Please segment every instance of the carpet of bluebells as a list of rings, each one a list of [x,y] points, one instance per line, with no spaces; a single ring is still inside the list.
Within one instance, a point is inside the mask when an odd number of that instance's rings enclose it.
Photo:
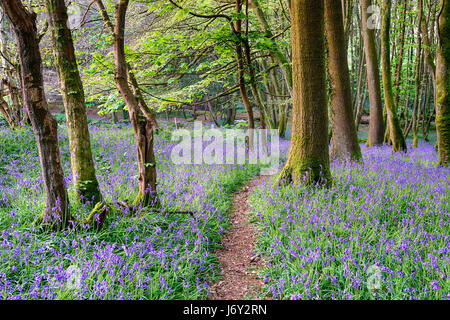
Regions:
[[[227,213],[231,203],[231,194],[258,172],[256,165],[173,165],[169,158],[171,147],[169,130],[163,130],[156,138],[155,145],[160,199],[163,210],[184,210],[196,212],[193,216],[186,214],[162,214],[143,211],[138,215],[132,215],[120,206],[116,206],[100,231],[93,230],[86,226],[84,230],[57,232],[46,232],[37,229],[32,222],[44,211],[43,181],[41,177],[37,150],[32,133],[27,129],[12,132],[5,128],[0,128],[0,299],[193,299],[206,297],[210,283],[219,277],[217,259],[211,253],[217,247],[223,232],[229,225]],[[113,204],[119,200],[132,199],[137,195],[137,169],[133,134],[130,127],[102,126],[91,126],[91,139],[98,177],[105,200]],[[88,215],[90,208],[74,201],[71,179],[67,132],[64,127],[60,127],[59,139],[71,202],[71,213],[80,220]]]
[[[86,225],[82,229],[48,233],[39,229],[32,223],[43,211],[45,205],[37,150],[32,133],[27,129],[12,131],[0,127],[0,299],[199,299],[208,296],[209,285],[219,278],[217,258],[212,254],[229,222],[228,214],[232,193],[259,171],[257,165],[173,165],[169,158],[173,145],[170,141],[170,129],[162,129],[155,140],[160,201],[163,209],[191,211],[196,214],[161,214],[143,210],[136,216],[115,203],[123,199],[133,200],[137,193],[137,170],[133,135],[130,126],[93,125],[90,129],[97,174],[105,200],[113,205],[113,209],[100,232]],[[437,153],[429,144],[423,144],[405,154],[393,154],[390,147],[372,148],[362,147],[363,163],[332,162],[333,186],[329,189],[296,185],[283,188],[269,181],[254,192],[251,199],[254,217],[261,229],[258,250],[267,260],[262,275],[266,284],[266,295],[275,299],[450,299],[450,168],[436,167]],[[74,201],[67,133],[61,125],[59,137],[71,206],[71,213],[79,220],[87,216],[91,208]],[[286,156],[289,142],[282,140],[281,153]]]
[[[263,274],[268,296],[277,299],[450,299],[450,168],[436,167],[437,154],[433,147],[423,143],[416,149],[410,148],[408,154],[393,154],[390,147],[368,148],[362,147],[363,163],[345,163],[336,161],[332,163],[333,186],[329,189],[309,187],[302,184],[280,188],[271,182],[262,185],[252,196],[251,200],[254,216],[261,229],[258,249],[267,261]]]

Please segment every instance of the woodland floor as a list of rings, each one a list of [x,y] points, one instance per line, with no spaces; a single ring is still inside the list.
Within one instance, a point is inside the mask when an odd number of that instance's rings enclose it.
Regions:
[[[221,272],[224,278],[212,285],[210,300],[216,300],[257,299],[260,291],[263,286],[263,280],[258,277],[257,273],[262,267],[264,262],[255,252],[258,230],[255,229],[255,225],[250,222],[250,209],[248,199],[254,188],[263,183],[269,176],[258,176],[240,190],[234,195],[232,209],[230,213],[231,221],[231,228],[224,236],[222,240],[223,248],[217,251],[214,255],[218,256],[221,262]]]

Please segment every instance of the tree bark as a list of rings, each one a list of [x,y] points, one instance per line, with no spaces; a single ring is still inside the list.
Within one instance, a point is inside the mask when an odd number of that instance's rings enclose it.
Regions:
[[[24,103],[29,115],[32,125],[38,148],[46,198],[46,207],[43,216],[43,223],[49,227],[60,228],[67,225],[70,219],[69,203],[65,186],[57,133],[57,122],[49,111],[43,87],[42,64],[39,48],[36,24],[36,14],[28,12],[19,0],[1,0],[1,5],[11,21],[17,41],[22,78],[22,84]]]
[[[436,123],[438,142],[439,164],[445,166],[449,166],[450,162],[450,0],[440,0],[441,9],[438,18],[438,46],[437,53],[436,76]]]
[[[324,5],[323,1],[299,0],[291,0],[291,37],[293,61],[293,120],[291,144],[286,165],[280,175],[279,180],[282,184],[300,181],[311,183],[317,182],[328,185],[331,183],[330,177],[328,143],[328,126],[325,66],[324,47]]]
[[[386,114],[387,112],[387,119],[389,130],[390,139],[393,147],[393,151],[406,151],[407,147],[402,132],[397,114],[397,107],[395,104],[392,86],[391,66],[390,59],[390,44],[389,37],[391,18],[390,19],[391,9],[391,0],[383,0],[382,19],[382,29],[381,34],[382,40],[381,44],[382,54],[382,64],[383,68],[382,72],[384,95]]]
[[[2,107],[0,107],[0,112],[2,113],[12,129],[14,129],[20,126],[23,118],[21,114],[21,105],[23,104],[20,92],[20,80],[19,69],[17,65],[13,65],[9,58],[8,49],[8,43],[12,40],[10,36],[11,24],[5,14],[3,14],[0,27],[1,57],[1,69],[3,69],[3,78],[1,79],[0,90],[1,94],[0,96]],[[8,95],[10,96],[10,105],[2,97]]]
[[[139,179],[139,193],[135,203],[144,206],[154,205],[157,203],[156,172],[156,165],[154,151],[154,135],[153,131],[154,119],[150,119],[141,112],[146,106],[142,105],[143,101],[138,100],[139,94],[134,84],[134,93],[128,82],[128,78],[132,83],[135,78],[126,62],[124,46],[124,37],[126,13],[129,1],[127,0],[120,0],[116,6],[116,13],[114,29],[114,51],[115,73],[115,79],[117,87],[128,108],[130,115],[130,119],[133,127],[138,155]],[[150,113],[148,108],[146,112]]]
[[[90,137],[87,120],[84,90],[78,69],[71,32],[68,26],[68,17],[66,5],[64,0],[46,0],[46,6],[47,14],[54,50],[55,62],[58,72],[66,115],[69,139],[69,143],[73,181],[76,193],[81,201],[91,201],[94,203],[101,201],[102,197],[96,175],[91,149]]]
[[[423,14],[422,1],[424,0],[418,0],[419,20],[419,26],[420,32],[422,36],[423,48],[424,46],[425,60],[427,65],[429,69],[429,70],[434,82],[435,78],[436,67],[433,61],[433,59],[431,55],[431,49],[430,42],[428,36],[428,32],[425,19],[423,18]]]
[[[369,146],[381,145],[383,142],[384,132],[383,117],[383,113],[381,97],[380,79],[376,46],[375,39],[374,30],[369,28],[367,24],[369,18],[367,9],[371,4],[371,0],[361,0],[362,22],[362,30],[364,42],[364,47],[366,59],[367,73],[367,78],[369,91],[370,113],[369,134],[367,144]]]
[[[242,21],[239,17],[235,22],[235,29],[238,39],[235,46],[236,56],[238,68],[238,81],[241,97],[245,108],[247,113],[248,123],[248,129],[255,129],[253,110],[249,100],[244,77],[245,73],[245,68],[243,52],[241,37],[240,33],[242,32]],[[241,0],[236,0],[236,12],[238,16],[240,15],[242,6]],[[252,141],[251,136],[249,142],[252,146]]]
[[[274,46],[270,51],[270,55],[277,64],[279,64],[286,82],[288,88],[291,95],[292,95],[292,68],[287,57],[283,54],[281,50],[276,47],[278,46]],[[270,28],[270,26],[260,5],[258,0],[250,0],[255,14],[259,22],[260,30],[265,33],[265,36],[270,39],[273,39],[273,34]]]
[[[395,95],[394,102],[397,107],[399,104],[400,85],[403,61],[404,49],[405,36],[406,30],[407,0],[403,0],[402,20],[401,25],[401,35],[399,47],[400,47],[399,52],[398,60],[396,68],[395,87]]]
[[[358,141],[352,107],[352,101],[349,72],[347,58],[347,53],[341,5],[341,0],[325,0],[325,26],[328,49],[328,71],[330,80],[331,88],[332,124],[333,129],[332,140],[331,158],[349,158],[353,160],[359,160],[362,156]]]

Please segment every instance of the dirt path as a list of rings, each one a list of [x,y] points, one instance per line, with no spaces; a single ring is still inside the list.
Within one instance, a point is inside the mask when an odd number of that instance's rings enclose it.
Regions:
[[[255,299],[259,291],[263,285],[263,281],[257,277],[256,270],[260,269],[263,265],[263,261],[254,252],[256,245],[256,240],[257,231],[249,221],[250,210],[248,200],[249,196],[255,187],[263,183],[269,177],[265,176],[259,176],[249,183],[234,195],[231,217],[232,228],[225,234],[222,242],[223,248],[214,253],[221,259],[221,271],[223,275],[223,279],[216,283],[211,288],[210,300],[226,300],[249,299]]]

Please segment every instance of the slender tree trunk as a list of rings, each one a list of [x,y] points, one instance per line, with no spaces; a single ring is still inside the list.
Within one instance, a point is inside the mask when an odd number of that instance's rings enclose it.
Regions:
[[[79,74],[71,32],[68,26],[68,18],[66,5],[64,0],[46,0],[46,6],[49,25],[54,49],[55,63],[57,67],[61,88],[67,121],[73,181],[76,192],[79,198],[83,201],[91,201],[95,203],[102,200],[102,198],[96,175],[91,149],[90,138],[87,120],[85,100],[83,85]]]
[[[423,136],[424,141],[428,141],[428,133],[429,125],[428,127],[429,120],[432,116],[428,117],[428,113],[429,113],[433,114],[432,110],[430,113],[429,109],[429,107],[432,96],[432,83],[431,85],[432,78],[431,81],[428,77],[428,82],[426,90],[426,98],[423,116],[422,130]],[[431,108],[434,109],[436,108]]]
[[[383,111],[381,97],[381,93],[379,71],[376,45],[375,40],[374,30],[368,27],[368,22],[369,16],[367,9],[371,4],[371,0],[361,0],[362,22],[362,30],[364,42],[364,48],[366,57],[367,75],[368,86],[369,90],[370,110],[369,137],[366,145],[370,146],[381,145],[383,142],[384,133],[383,116]]]
[[[406,151],[407,147],[405,142],[397,115],[397,106],[395,105],[392,87],[391,67],[390,60],[390,44],[389,37],[391,18],[390,20],[391,0],[383,0],[382,27],[382,41],[381,45],[382,51],[382,62],[383,68],[382,72],[385,106],[390,137],[393,147],[393,151]]]
[[[288,59],[277,46],[273,46],[270,50],[270,54],[274,61],[279,64],[286,82],[288,88],[291,95],[292,87],[292,68]],[[252,7],[257,18],[259,22],[260,31],[264,32],[266,37],[271,39],[273,36],[270,26],[260,5],[258,0],[250,0]]]
[[[0,39],[1,45],[0,49],[1,53],[1,67],[3,70],[4,79],[1,79],[0,90],[0,98],[2,106],[0,108],[0,112],[2,113],[12,129],[14,129],[20,126],[22,121],[21,106],[23,104],[21,95],[18,86],[20,86],[20,77],[17,66],[12,65],[8,56],[8,45],[11,41],[11,25],[7,16],[3,14],[0,27]],[[9,106],[6,101],[2,97],[7,95],[11,97]]]
[[[429,71],[433,79],[433,81],[435,81],[435,77],[436,67],[433,61],[433,59],[431,55],[431,49],[430,42],[428,36],[428,32],[427,28],[426,21],[423,17],[423,13],[422,2],[424,0],[418,0],[419,20],[419,29],[422,36],[423,48],[424,46],[425,60],[427,65],[429,69]]]
[[[437,56],[436,79],[436,123],[438,142],[439,164],[445,166],[449,166],[450,162],[450,0],[440,0],[441,9],[438,18],[438,45]]]
[[[126,62],[124,47],[124,41],[125,19],[129,0],[120,0],[116,7],[116,13],[114,31],[114,58],[116,71],[115,76],[116,85],[129,110],[130,118],[134,131],[138,156],[139,178],[139,193],[135,203],[144,206],[153,205],[157,202],[156,175],[156,165],[154,152],[153,119],[146,118],[142,112],[145,107],[143,101],[139,101],[139,92],[136,91],[137,88],[133,85],[134,91],[130,87],[128,81],[133,82],[135,78]]]
[[[291,36],[293,59],[293,120],[291,144],[287,162],[279,178],[282,184],[299,181],[304,181],[308,183],[318,182],[324,184],[331,183],[330,176],[327,132],[328,130],[325,61],[324,54],[325,50],[323,41],[324,35],[324,5],[323,1],[299,0],[291,0]]]
[[[365,80],[363,91],[362,89],[363,94],[358,104],[355,120],[356,131],[358,132],[359,127],[363,113],[364,107],[366,103],[368,92],[367,84]]]
[[[19,58],[22,76],[22,84],[24,103],[30,117],[38,148],[46,198],[46,207],[43,217],[43,223],[48,226],[59,228],[67,225],[70,218],[68,197],[64,182],[64,174],[62,166],[57,133],[57,122],[49,111],[43,87],[42,62],[39,48],[36,24],[36,14],[28,12],[19,0],[1,0],[1,5],[11,21],[16,36],[19,54]]]
[[[410,122],[405,131],[404,135],[405,139],[406,139],[412,127],[414,131],[414,129],[416,126],[417,111],[419,102],[421,85],[420,87],[421,75],[420,71],[421,69],[423,56],[422,51],[423,53],[422,46],[422,37],[419,31],[417,34],[417,44],[418,42],[416,53],[415,73],[414,78],[415,85],[414,94],[413,111],[412,118]],[[413,136],[413,146],[417,144],[417,136]],[[419,15],[419,27],[420,29],[421,12],[420,10]]]
[[[394,102],[397,107],[399,104],[400,84],[402,71],[404,48],[406,24],[407,8],[407,0],[403,0],[402,20],[401,25],[401,35],[399,47],[400,47],[399,51],[398,62],[396,67],[395,88],[395,95]]]
[[[245,82],[245,68],[243,52],[242,43],[243,43],[241,34],[242,30],[242,21],[239,17],[241,13],[242,9],[242,4],[241,0],[236,0],[236,13],[238,17],[235,22],[235,32],[238,38],[235,46],[236,56],[238,68],[238,83],[242,100],[247,113],[248,125],[249,132],[248,133],[248,148],[253,150],[254,144],[254,137],[253,130],[255,127],[253,110],[249,99],[247,90]]]
[[[358,161],[361,157],[361,152],[355,127],[355,122],[353,114],[349,72],[348,67],[343,21],[341,6],[341,0],[325,0],[325,26],[329,57],[328,70],[331,86],[332,126],[333,127],[331,157],[334,158],[349,158]]]
[[[253,110],[249,100],[245,82],[245,68],[241,37],[240,33],[242,32],[242,19],[237,19],[235,23],[235,29],[239,36],[239,40],[236,44],[236,55],[238,67],[238,82],[242,100],[247,112],[248,122],[248,129],[255,129]],[[238,15],[241,13],[241,7],[242,5],[241,0],[236,0],[236,11]]]

